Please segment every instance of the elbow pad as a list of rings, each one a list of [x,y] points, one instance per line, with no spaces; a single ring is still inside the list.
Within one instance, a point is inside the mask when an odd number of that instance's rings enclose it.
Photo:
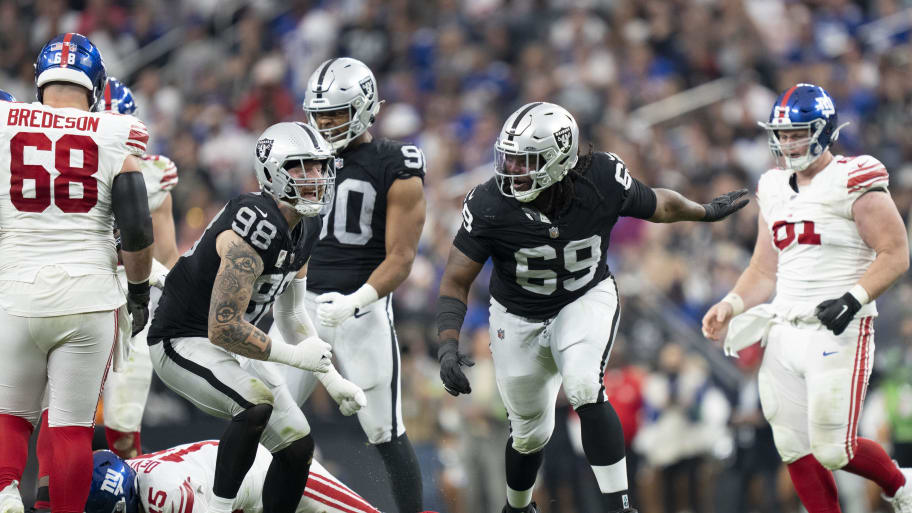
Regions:
[[[115,219],[119,229],[122,249],[129,252],[139,251],[150,246],[154,241],[152,220],[148,204],[148,198],[143,175],[139,172],[125,172],[115,176],[112,187],[112,207]]]

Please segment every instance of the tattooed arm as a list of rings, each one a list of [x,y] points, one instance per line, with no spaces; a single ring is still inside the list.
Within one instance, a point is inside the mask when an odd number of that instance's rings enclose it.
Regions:
[[[234,353],[257,360],[265,360],[270,356],[272,342],[267,335],[245,320],[243,316],[251,298],[253,285],[264,269],[262,259],[252,247],[233,231],[227,230],[218,235],[216,242],[216,249],[221,259],[221,265],[214,281],[209,310],[208,327],[209,340],[214,344]]]

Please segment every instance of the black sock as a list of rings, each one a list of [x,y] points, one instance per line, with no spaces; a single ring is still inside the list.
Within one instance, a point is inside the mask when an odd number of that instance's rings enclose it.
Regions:
[[[513,440],[511,436],[507,441],[505,457],[506,477],[507,484],[512,490],[521,491],[528,490],[534,486],[538,471],[542,464],[544,455],[542,450],[531,454],[523,454],[518,452],[513,446]]]
[[[266,475],[262,497],[264,508],[264,513],[292,513],[296,510],[304,491],[307,481],[314,451],[314,442],[312,436],[308,435],[297,440],[284,449],[273,454],[273,458]]]
[[[400,513],[419,513],[424,509],[422,505],[423,488],[420,470],[414,450],[406,434],[391,441],[375,445],[383,460],[389,477],[396,504]]]
[[[272,411],[272,406],[267,404],[258,404],[234,416],[222,436],[218,446],[216,466],[213,484],[213,492],[216,496],[224,498],[235,498],[243,480],[255,459],[259,441],[268,421]]]
[[[580,419],[582,440],[584,452],[590,465],[603,466],[614,464],[621,460],[625,455],[624,433],[617,413],[609,402],[585,404],[576,409]]]

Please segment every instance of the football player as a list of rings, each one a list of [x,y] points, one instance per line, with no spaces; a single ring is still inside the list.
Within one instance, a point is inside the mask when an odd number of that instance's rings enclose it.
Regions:
[[[302,303],[306,285],[307,262],[320,231],[320,210],[331,201],[335,176],[331,149],[315,128],[303,123],[280,123],[267,128],[257,141],[255,167],[262,192],[243,194],[233,199],[216,215],[197,242],[178,261],[169,274],[148,335],[153,368],[164,383],[205,412],[231,420],[220,441],[208,510],[213,513],[231,513],[240,485],[254,461],[260,441],[273,455],[261,493],[266,511],[293,513],[303,492],[314,447],[309,426],[300,408],[295,404],[278,372],[265,362],[275,362],[320,374],[319,378],[345,414],[352,414],[364,404],[364,392],[338,374],[332,366],[330,345],[319,339]],[[255,326],[273,305],[275,321],[287,343],[271,339]]]
[[[140,430],[142,417],[151,382],[152,370],[146,339],[148,327],[131,339],[129,356],[118,371],[109,372],[102,394],[103,416],[108,447],[124,459],[141,455]],[[160,155],[142,155],[140,161],[153,222],[154,243],[152,248],[153,258],[152,283],[160,282],[179,257],[177,249],[170,191],[178,182],[176,165],[167,157]],[[48,476],[53,463],[53,451],[47,441],[47,411],[42,414],[36,450],[39,465],[37,498],[34,507],[37,511],[49,510]],[[137,109],[131,90],[114,77],[108,77],[101,99],[95,106],[96,111],[132,115]],[[160,296],[159,288],[152,288],[150,296],[150,310],[154,310]],[[118,266],[118,274],[122,286],[127,287],[123,266]]]
[[[153,230],[140,160],[149,137],[145,126],[134,117],[89,112],[102,95],[107,74],[99,50],[85,36],[70,32],[51,39],[42,49],[34,65],[38,103],[0,103],[0,293],[0,324],[5,328],[0,379],[0,512],[22,512],[22,505],[16,484],[25,466],[29,435],[41,412],[45,388],[49,410],[48,442],[54,454],[50,500],[54,511],[81,511],[88,494],[94,417],[98,398],[113,353],[116,366],[131,334],[144,328],[148,316]],[[120,229],[122,257],[128,284],[126,297],[116,275],[117,259],[113,229],[115,220]]]
[[[207,513],[211,499],[212,481],[216,471],[218,440],[209,440],[179,446],[124,461],[109,451],[96,451],[94,455],[95,464],[90,495],[84,513]],[[297,503],[295,513],[380,513],[377,509],[337,479],[314,459],[311,464],[307,485]],[[233,510],[248,513],[264,513],[264,505],[262,500],[264,485],[273,456],[262,446],[258,446],[253,465],[243,480],[239,493],[233,503]]]
[[[368,130],[374,122],[381,103],[374,74],[364,63],[351,58],[336,58],[322,63],[308,80],[304,107],[309,123],[320,131],[336,152],[337,174],[334,208],[326,214],[319,241],[311,257],[306,305],[311,316],[319,318],[318,336],[331,344],[341,371],[367,393],[367,406],[358,413],[358,420],[370,444],[377,448],[384,462],[400,513],[416,513],[422,510],[422,486],[417,459],[403,425],[399,349],[393,322],[391,293],[407,278],[414,260],[425,217],[423,186],[425,163],[422,151],[416,146],[384,139],[374,139]],[[299,404],[303,403],[313,390],[315,376],[288,370],[287,381]]]
[[[0,90],[0,101],[12,102],[16,102],[17,101],[14,96],[6,91],[2,90]]]
[[[602,378],[618,326],[620,310],[617,285],[604,260],[611,231],[620,215],[664,223],[680,221],[719,221],[747,204],[746,189],[732,192],[701,206],[668,189],[651,189],[632,177],[618,155],[598,152],[578,155],[579,133],[576,121],[566,109],[551,103],[537,102],[525,105],[508,117],[496,141],[495,177],[469,191],[463,206],[463,223],[455,237],[441,283],[437,314],[440,374],[446,390],[453,395],[472,392],[461,367],[474,363],[458,350],[458,337],[465,316],[468,290],[489,257],[495,266],[491,279],[490,336],[497,385],[508,413],[512,435],[506,446],[507,503],[503,512],[536,512],[531,493],[555,421],[554,406],[560,386],[580,417],[584,451],[603,494],[607,495],[611,512],[635,512],[629,503],[623,434],[618,416],[605,395]]]
[[[873,156],[843,157],[830,151],[839,133],[835,103],[823,88],[809,84],[797,84],[778,97],[767,123],[760,123],[769,135],[769,145],[778,165],[760,177],[757,195],[760,208],[757,239],[750,264],[729,294],[703,317],[703,333],[712,340],[725,340],[726,352],[734,352],[761,339],[767,344],[759,374],[761,407],[773,430],[776,446],[802,502],[810,513],[839,512],[836,484],[831,471],[839,468],[876,482],[897,512],[912,512],[912,471],[898,467],[875,441],[857,437],[857,426],[874,358],[873,322],[878,313],[874,301],[909,267],[909,248],[904,224],[888,191],[888,172]]]

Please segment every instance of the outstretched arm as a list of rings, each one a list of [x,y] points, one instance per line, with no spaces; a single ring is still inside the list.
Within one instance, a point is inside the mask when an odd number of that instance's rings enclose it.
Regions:
[[[747,205],[749,199],[743,197],[748,193],[747,189],[742,189],[730,192],[713,199],[710,203],[702,205],[688,199],[676,191],[658,188],[653,190],[656,196],[656,206],[655,213],[647,220],[658,223],[668,223],[682,221],[696,221],[711,222],[720,220],[724,218]]]

